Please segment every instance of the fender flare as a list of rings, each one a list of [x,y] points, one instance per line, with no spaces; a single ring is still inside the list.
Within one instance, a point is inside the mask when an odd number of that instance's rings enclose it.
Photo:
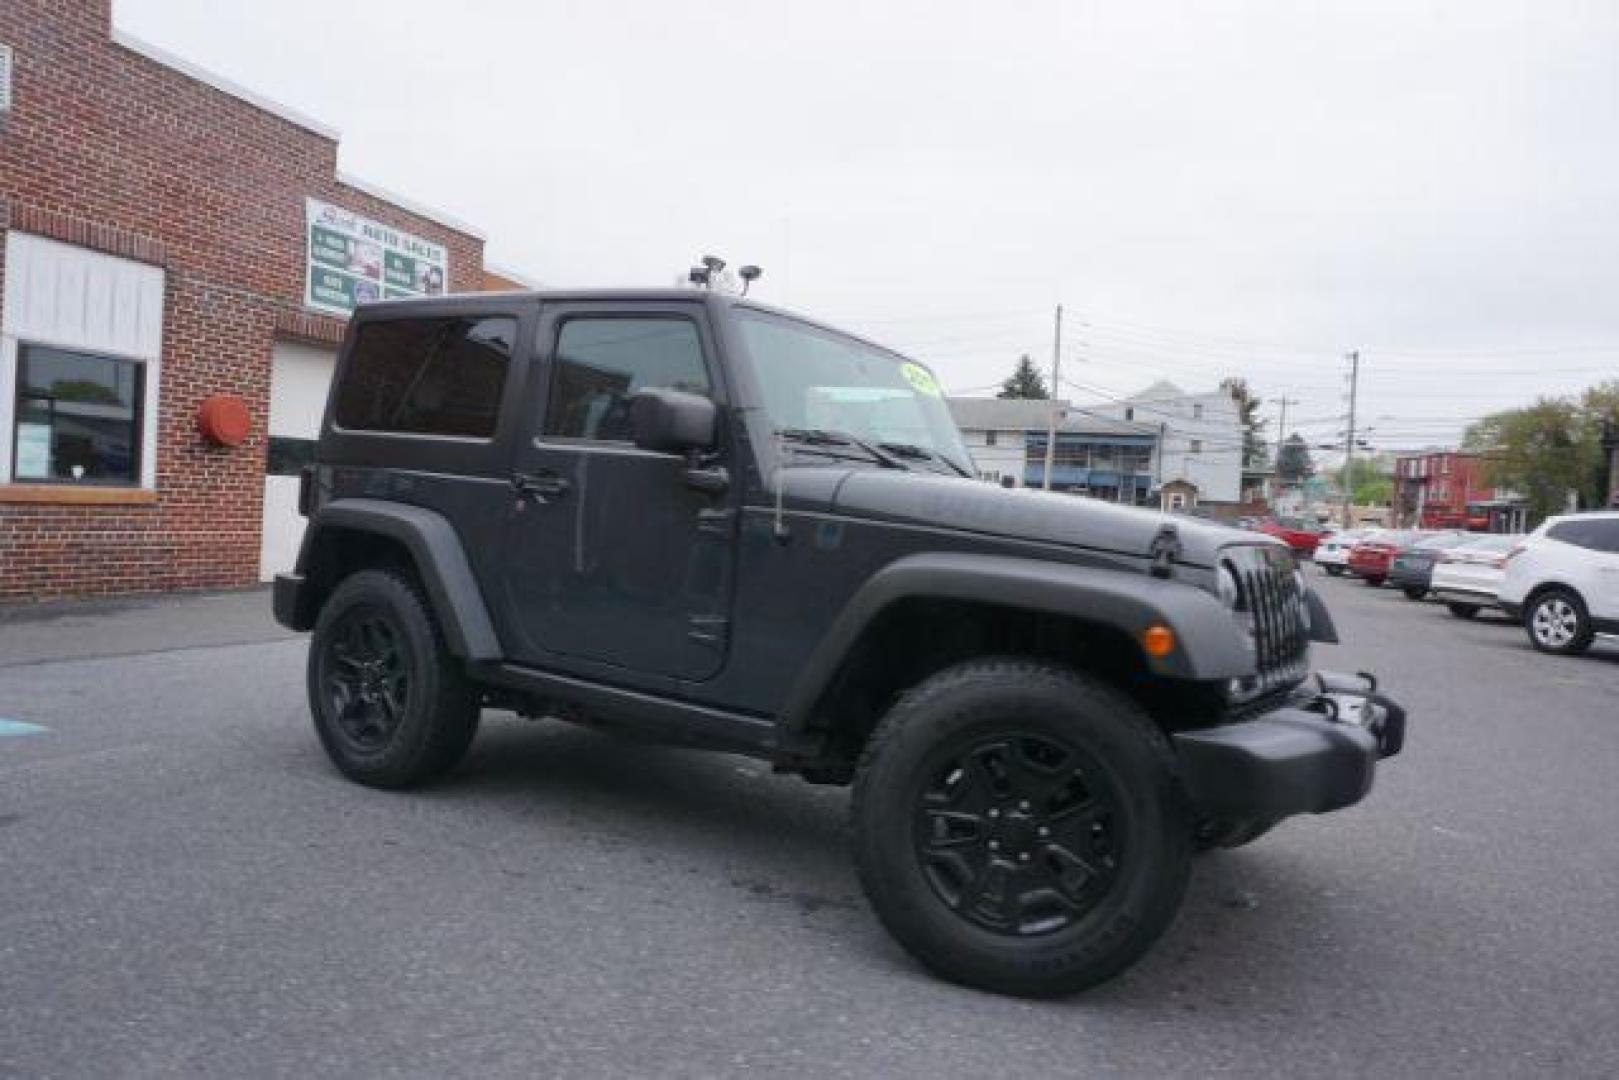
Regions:
[[[323,505],[311,518],[297,562],[301,570],[310,570],[323,532],[339,529],[382,536],[401,543],[410,555],[433,610],[442,625],[451,653],[468,661],[499,661],[503,656],[486,603],[456,531],[445,516],[420,506],[365,498],[343,498]]]
[[[1069,616],[1125,633],[1134,642],[1148,626],[1162,622],[1175,632],[1176,648],[1164,658],[1144,657],[1149,670],[1162,677],[1187,680],[1225,680],[1254,674],[1257,661],[1251,649],[1245,648],[1231,615],[1213,594],[1191,585],[1121,569],[1107,569],[1008,556],[938,553],[902,557],[876,573],[851,598],[811,656],[789,693],[781,718],[788,730],[802,730],[811,723],[813,710],[863,633],[891,606],[900,601],[923,598],[968,601]]]

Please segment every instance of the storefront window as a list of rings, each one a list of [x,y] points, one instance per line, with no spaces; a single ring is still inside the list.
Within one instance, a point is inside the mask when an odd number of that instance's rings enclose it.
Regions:
[[[140,420],[143,402],[143,365],[137,362],[32,345],[20,347],[12,473],[18,482],[76,483],[106,485],[136,485],[139,479]]]

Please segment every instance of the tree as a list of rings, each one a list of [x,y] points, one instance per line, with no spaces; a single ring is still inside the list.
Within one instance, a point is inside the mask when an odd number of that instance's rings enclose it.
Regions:
[[[120,404],[121,398],[115,390],[99,382],[87,379],[59,379],[52,382],[50,389],[50,396],[61,401],[67,401],[112,404]]]
[[[1299,483],[1314,475],[1315,467],[1306,442],[1296,431],[1286,439],[1278,451],[1276,462],[1276,470],[1278,479],[1285,482]]]
[[[1256,467],[1262,464],[1265,458],[1263,430],[1268,422],[1258,415],[1262,400],[1253,395],[1246,379],[1234,376],[1223,379],[1219,387],[1231,396],[1237,405],[1243,429],[1243,466],[1249,468]]]
[[[1023,354],[1019,360],[1012,374],[1003,383],[997,397],[1003,399],[1024,399],[1047,400],[1051,396],[1040,372],[1028,354]]]
[[[1597,497],[1587,505],[1595,507],[1617,505],[1613,500],[1619,500],[1619,487],[1609,490],[1609,482],[1612,477],[1608,446],[1619,432],[1619,380],[1612,380],[1589,388],[1582,397],[1582,406],[1586,415],[1585,421],[1589,428],[1589,437],[1595,441],[1597,450],[1593,458],[1593,472],[1588,482],[1588,490]]]
[[[1490,414],[1467,429],[1462,447],[1482,453],[1486,480],[1494,486],[1507,488],[1525,497],[1534,516],[1543,517],[1564,510],[1572,493],[1583,506],[1599,506],[1606,496],[1606,463],[1601,445],[1602,420],[1619,414],[1619,382],[1609,382],[1588,389],[1582,397],[1541,397],[1529,406]]]
[[[1340,488],[1349,490],[1354,504],[1364,506],[1383,506],[1391,503],[1394,491],[1391,463],[1387,456],[1357,457],[1347,475],[1342,467],[1336,470],[1335,477]]]

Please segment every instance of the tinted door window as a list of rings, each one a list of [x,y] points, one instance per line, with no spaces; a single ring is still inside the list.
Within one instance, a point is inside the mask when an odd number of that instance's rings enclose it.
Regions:
[[[517,327],[515,318],[502,316],[388,320],[363,325],[342,377],[335,408],[336,424],[347,429],[486,438],[494,433]]]
[[[640,389],[657,387],[706,394],[710,386],[702,356],[701,343],[695,324],[683,318],[574,318],[562,323],[552,361],[552,377],[544,431],[552,437],[629,442],[628,397]]]

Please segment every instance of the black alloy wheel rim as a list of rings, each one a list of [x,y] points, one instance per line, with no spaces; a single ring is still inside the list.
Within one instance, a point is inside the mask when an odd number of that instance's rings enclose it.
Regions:
[[[391,619],[375,609],[359,608],[342,616],[333,627],[325,649],[323,686],[329,712],[343,738],[360,752],[375,752],[387,746],[400,725],[407,706],[410,689],[405,642],[401,631]]]
[[[1020,732],[979,737],[956,751],[946,752],[928,772],[917,802],[914,847],[923,874],[940,900],[959,916],[984,929],[1009,936],[1024,937],[1061,931],[1082,919],[1102,901],[1119,877],[1126,836],[1122,805],[1111,779],[1098,763],[1065,741],[1044,733]]]

